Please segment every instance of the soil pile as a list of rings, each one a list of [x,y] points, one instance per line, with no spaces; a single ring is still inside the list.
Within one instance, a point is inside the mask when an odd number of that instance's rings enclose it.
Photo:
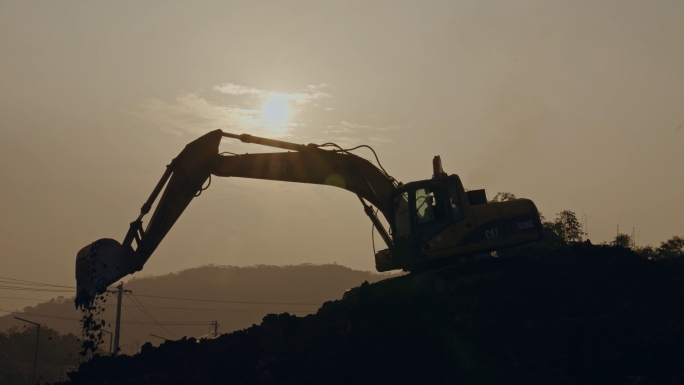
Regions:
[[[361,287],[355,298],[325,303],[316,314],[300,318],[286,314],[266,316],[261,324],[211,340],[185,339],[165,342],[156,349],[147,343],[137,356],[95,357],[70,376],[73,384],[400,384],[408,383],[431,384],[543,383],[586,384],[684,384],[684,333],[683,329],[684,265],[679,261],[648,261],[626,249],[602,246],[579,245],[568,249],[551,251],[527,250],[507,259],[501,258],[466,267],[443,270],[417,282],[417,277],[407,276]]]

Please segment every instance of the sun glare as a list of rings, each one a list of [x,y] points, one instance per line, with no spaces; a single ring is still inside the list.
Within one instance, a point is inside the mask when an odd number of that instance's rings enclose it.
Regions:
[[[271,128],[276,128],[283,124],[290,116],[292,112],[284,95],[272,95],[267,99],[262,108],[261,115],[262,120]]]

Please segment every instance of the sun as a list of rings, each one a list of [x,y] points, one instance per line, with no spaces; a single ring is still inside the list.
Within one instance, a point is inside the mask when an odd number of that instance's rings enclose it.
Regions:
[[[280,95],[276,94],[270,96],[262,106],[261,115],[262,120],[271,128],[276,128],[283,124],[288,119],[292,113],[292,111],[288,105],[286,95]]]

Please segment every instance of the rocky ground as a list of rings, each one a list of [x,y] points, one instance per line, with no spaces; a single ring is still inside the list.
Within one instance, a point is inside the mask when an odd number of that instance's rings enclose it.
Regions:
[[[504,384],[684,384],[684,301],[684,265],[679,261],[648,261],[621,247],[579,245],[568,249],[551,251],[527,250],[507,259],[501,258],[471,266],[441,271],[418,285],[411,276],[397,278],[393,281],[363,286],[354,298],[325,303],[314,316],[299,317],[283,314],[266,316],[261,324],[211,340],[185,339],[165,342],[156,349],[147,343],[136,356],[95,357],[70,376],[74,384]]]

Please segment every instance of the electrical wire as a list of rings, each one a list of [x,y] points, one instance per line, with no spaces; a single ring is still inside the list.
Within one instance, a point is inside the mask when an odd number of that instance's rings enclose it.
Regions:
[[[15,282],[11,281],[0,280],[0,284],[18,285],[20,286],[13,286],[16,287],[20,287],[36,289],[51,289],[55,290],[56,289],[64,288],[75,289],[70,287],[66,286],[41,285],[28,283]]]
[[[292,302],[265,302],[243,301],[232,301],[208,299],[196,298],[167,297],[156,295],[152,295],[138,294],[139,297],[170,299],[182,301],[212,302],[214,302],[253,305],[280,305],[303,306],[320,306],[320,303]],[[67,290],[50,290],[40,289],[18,288],[11,288],[0,285],[0,289],[33,291],[48,292],[67,292],[72,293],[75,291]],[[22,298],[10,297],[13,299],[23,299],[37,301],[42,301],[34,298]]]
[[[121,304],[128,313],[134,318],[136,322],[142,326],[151,334],[152,334],[152,331],[149,329],[139,321],[127,307],[122,303],[123,304]]]
[[[74,293],[77,291],[73,290],[66,290],[52,289],[48,289],[32,288],[22,287],[8,286],[0,285],[0,289],[13,290],[24,291],[45,292],[63,292]]]
[[[66,317],[54,315],[50,315],[38,313],[33,313],[16,311],[4,310],[0,309],[0,313],[1,312],[12,314],[25,315],[30,315],[38,317],[49,318],[68,320],[72,320],[79,321],[82,319],[71,317]]]
[[[131,293],[127,296],[139,305],[143,312],[145,314],[162,329],[171,335],[175,338],[178,338],[175,334],[163,327],[149,312],[140,301],[136,298],[134,294]]]
[[[172,297],[138,294],[139,297],[159,298],[163,299],[182,300],[187,301],[210,302],[224,303],[245,304],[272,305],[281,305],[304,306],[320,306],[322,303],[306,303],[284,302],[264,302],[242,301],[218,300],[191,298]],[[0,286],[0,289],[29,291],[46,292],[66,292],[73,293],[76,291],[64,290],[34,289],[28,288],[15,288]],[[29,300],[36,300],[34,299],[26,299]]]
[[[257,309],[233,309],[211,308],[182,307],[175,307],[153,306],[146,306],[147,309],[162,309],[185,310],[194,310],[215,311],[238,312],[269,312],[278,311],[280,310]],[[312,314],[316,312],[312,310],[288,310],[287,313],[303,313]],[[107,307],[114,307],[117,305],[104,305]],[[131,306],[134,307],[139,307],[137,306]]]
[[[34,281],[24,280],[8,277],[0,276],[0,279],[6,279],[14,281],[29,283],[37,284],[40,285],[44,285],[59,286],[61,285],[56,285],[47,283]],[[67,286],[61,286],[63,287],[69,287]]]
[[[165,299],[189,301],[206,302],[226,303],[241,304],[275,305],[309,306],[320,306],[322,303],[307,303],[285,302],[267,302],[245,301],[215,300],[208,299],[190,298],[173,297],[161,296],[138,294],[139,297],[144,297]],[[76,291],[62,290],[48,290],[40,289],[18,288],[13,288],[0,286],[0,289],[29,291],[42,292],[66,292],[73,293]],[[11,297],[15,299],[38,300],[36,299]],[[0,297],[1,299],[6,297]]]
[[[0,298],[5,299],[11,299],[28,300],[42,302],[48,302],[52,299],[44,299],[28,298],[12,297],[0,296]]]
[[[249,304],[272,305],[290,305],[313,306],[320,306],[322,303],[299,303],[277,302],[262,302],[242,301],[216,300],[192,298],[172,297],[162,296],[148,295],[138,294],[139,297],[160,298],[164,299],[183,300],[187,301],[210,302],[226,303],[243,304]]]
[[[131,295],[130,293],[127,293],[126,296],[128,298],[135,304],[137,304],[133,306],[139,309],[142,313],[154,323],[157,324],[158,322],[143,308],[138,304],[137,303]],[[162,329],[164,328],[160,326]]]
[[[249,301],[216,300],[208,299],[160,296],[139,294],[136,296],[142,297],[166,299],[187,301],[210,302],[222,303],[245,304],[268,305],[281,305],[304,306],[320,306],[321,303],[286,302],[271,302]],[[75,293],[75,290],[68,290],[45,288],[21,287],[0,285],[0,289],[25,291],[48,292],[58,292]],[[1,298],[30,300],[41,301],[50,301],[48,300],[44,300],[28,298],[8,297],[0,297]],[[32,281],[24,281],[39,285],[53,285],[50,284]],[[72,288],[68,286],[54,285],[59,287]],[[0,277],[1,278],[15,280],[14,278]],[[139,301],[137,297],[135,299]]]
[[[60,319],[65,320],[81,321],[81,318],[67,317],[38,313],[25,312],[5,310],[0,310],[0,312],[21,315],[27,315],[44,318]],[[200,323],[178,322],[163,322],[160,324],[167,326],[185,326],[202,325],[206,325],[206,323]],[[138,322],[134,322],[122,321],[121,324],[131,325],[138,324]],[[140,323],[146,325],[156,325],[151,323]],[[114,321],[110,320],[104,322],[108,323],[114,323]]]
[[[0,279],[4,279],[12,281],[16,281],[17,282],[12,282],[0,281],[0,282],[4,283],[15,284],[23,285],[44,286],[50,286],[55,287],[66,288],[75,289],[75,287],[69,286],[51,284],[32,281],[23,280],[0,276]]]

